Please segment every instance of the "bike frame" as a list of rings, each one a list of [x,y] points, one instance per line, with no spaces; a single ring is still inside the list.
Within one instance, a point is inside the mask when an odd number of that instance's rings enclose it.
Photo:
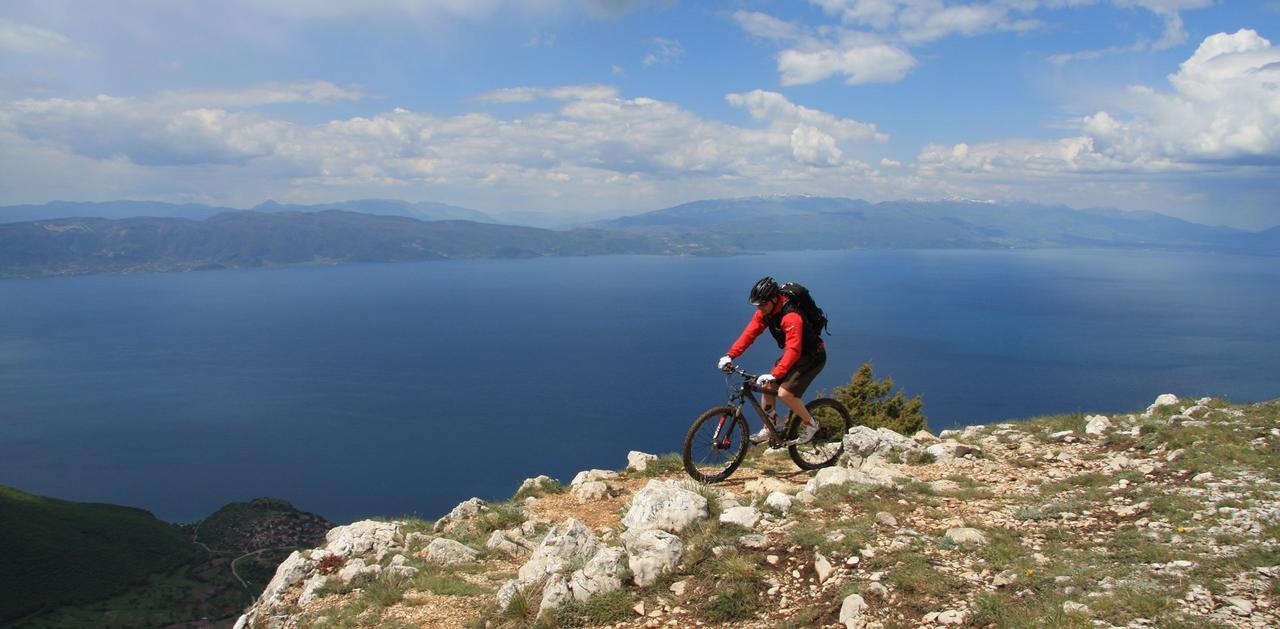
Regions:
[[[742,376],[743,380],[739,388],[730,395],[728,403],[735,411],[735,418],[742,415],[742,408],[748,401],[770,434],[770,447],[776,447],[781,444],[785,425],[777,426],[771,421],[755,393],[765,391],[756,386],[752,382],[757,376],[735,366],[731,372]],[[727,422],[726,417],[721,417],[712,438],[713,444],[718,441],[722,430]],[[777,415],[776,405],[773,414],[781,424],[783,419]]]

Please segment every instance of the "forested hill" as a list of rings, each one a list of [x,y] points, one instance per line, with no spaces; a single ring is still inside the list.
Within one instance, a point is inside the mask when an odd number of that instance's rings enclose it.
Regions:
[[[660,240],[651,236],[591,229],[562,231],[455,220],[424,221],[403,217],[332,210],[317,212],[228,212],[203,220],[172,218],[69,218],[0,225],[0,277],[28,277],[98,273],[122,273],[353,262],[431,260],[463,258],[509,258],[666,252]]]

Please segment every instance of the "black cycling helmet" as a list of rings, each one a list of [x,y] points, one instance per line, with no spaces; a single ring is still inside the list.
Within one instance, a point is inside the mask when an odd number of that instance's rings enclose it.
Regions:
[[[776,281],[770,276],[766,276],[758,281],[751,290],[749,297],[749,303],[754,306],[758,306],[775,298],[779,293],[779,287]]]

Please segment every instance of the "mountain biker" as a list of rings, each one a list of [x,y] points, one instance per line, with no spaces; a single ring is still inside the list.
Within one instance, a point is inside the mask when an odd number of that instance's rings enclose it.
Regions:
[[[826,351],[817,329],[807,329],[803,315],[780,289],[778,283],[771,277],[765,276],[751,288],[748,301],[758,309],[739,337],[718,364],[720,370],[728,371],[732,368],[733,360],[744,353],[766,328],[784,351],[771,372],[759,376],[756,383],[762,390],[763,407],[770,416],[776,418],[774,408],[775,398],[780,398],[784,404],[805,422],[792,444],[806,443],[812,440],[820,427],[805,408],[801,398],[809,385],[826,364]],[[763,428],[751,437],[752,444],[769,441],[769,428]]]

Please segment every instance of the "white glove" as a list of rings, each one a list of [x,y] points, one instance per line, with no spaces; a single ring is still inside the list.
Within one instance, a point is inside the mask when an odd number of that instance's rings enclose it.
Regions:
[[[726,355],[719,359],[718,368],[723,371],[728,371],[732,365],[732,360],[733,360],[730,356]]]
[[[756,386],[764,388],[769,388],[776,384],[776,378],[771,374],[763,374],[758,377],[756,381]]]

